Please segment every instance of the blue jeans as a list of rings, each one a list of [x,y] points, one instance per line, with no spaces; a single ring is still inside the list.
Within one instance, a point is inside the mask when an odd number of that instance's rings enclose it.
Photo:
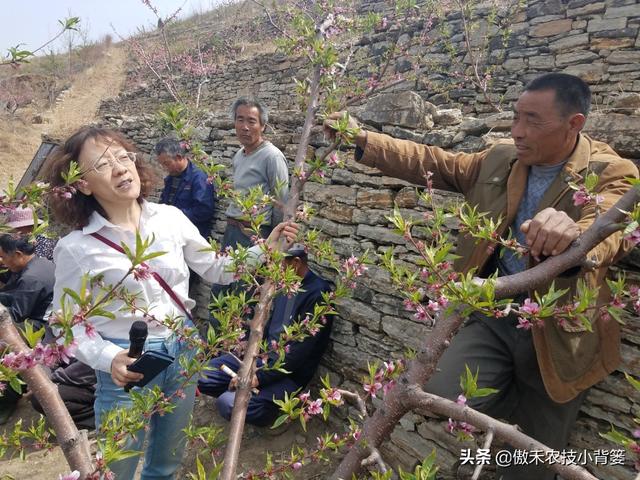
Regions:
[[[154,413],[149,422],[149,439],[144,458],[141,480],[172,480],[180,465],[185,445],[185,437],[182,430],[187,426],[194,404],[196,386],[194,381],[183,388],[186,397],[182,399],[175,399],[176,407],[173,411],[162,416]],[[182,369],[178,359],[179,355],[190,360],[195,354],[195,350],[189,350],[184,343],[171,337],[165,340],[159,339],[148,339],[145,345],[145,350],[154,350],[167,353],[175,358],[172,364],[146,385],[150,388],[157,384],[167,397],[177,391],[185,381],[185,377],[180,375]],[[96,371],[97,377],[95,411],[96,428],[100,427],[102,418],[108,411],[116,407],[130,407],[132,403],[129,393],[114,384],[109,373]],[[108,465],[119,480],[133,480],[139,459],[138,455]],[[128,441],[124,449],[142,451],[146,431],[141,430]],[[128,348],[130,341],[121,339],[108,339],[122,348]]]

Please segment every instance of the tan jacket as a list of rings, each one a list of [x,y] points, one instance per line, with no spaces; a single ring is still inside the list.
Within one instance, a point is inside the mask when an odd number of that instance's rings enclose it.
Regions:
[[[487,212],[497,221],[501,215],[504,219],[497,232],[502,236],[513,222],[526,187],[528,167],[517,161],[515,148],[510,141],[499,143],[487,150],[472,154],[447,152],[437,147],[432,147],[369,132],[365,149],[360,162],[379,169],[388,175],[425,185],[427,171],[433,172],[433,184],[435,188],[463,193],[470,205],[477,205],[480,212]],[[620,335],[618,322],[593,318],[593,332],[586,331],[582,326],[568,325],[560,326],[556,321],[547,321],[543,328],[532,328],[533,339],[542,376],[547,392],[554,401],[561,403],[570,401],[580,392],[601,380],[614,370],[620,362]],[[609,209],[630,187],[625,177],[638,177],[638,170],[632,162],[621,158],[606,144],[592,139],[581,134],[577,146],[560,173],[543,196],[538,209],[550,207],[566,212],[584,231],[594,220],[594,205],[574,207],[569,181],[579,182],[589,169],[600,175],[597,190],[604,198],[603,211]],[[607,302],[610,294],[605,281],[608,266],[618,260],[630,247],[619,232],[610,236],[590,252],[589,257],[595,257],[600,266],[592,272],[579,272],[574,276],[554,279],[556,288],[570,288],[569,297],[575,289],[578,278],[584,278],[589,287],[600,287],[599,302]],[[486,242],[475,243],[474,239],[462,237],[458,240],[457,254],[462,256],[456,264],[457,271],[466,272],[473,268],[481,271],[489,259]],[[548,287],[539,289],[543,294]]]

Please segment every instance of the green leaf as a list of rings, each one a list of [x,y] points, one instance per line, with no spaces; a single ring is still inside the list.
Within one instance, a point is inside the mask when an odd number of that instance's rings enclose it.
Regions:
[[[289,418],[289,416],[288,414],[284,414],[284,415],[279,416],[275,421],[271,428],[272,429],[274,429],[280,426],[286,422]]]
[[[206,480],[207,478],[206,472],[199,458],[199,456],[197,456],[196,461],[197,470],[198,474],[198,480]]]
[[[482,388],[476,389],[475,394],[474,392],[474,397],[483,397],[491,395],[499,392],[499,390],[494,388],[490,388],[486,387],[487,388]]]
[[[24,323],[24,328],[22,332],[26,341],[30,348],[32,348],[41,340],[45,333],[45,328],[43,327],[38,329],[34,331],[33,325],[29,320]]]
[[[598,183],[599,178],[598,175],[592,172],[590,172],[586,175],[585,180],[585,187],[587,191],[592,192],[594,190]]]
[[[64,287],[63,290],[64,294],[71,297],[77,305],[82,305],[83,303],[82,299],[77,292],[72,289]]]
[[[21,381],[19,377],[15,376],[9,380],[9,384],[12,389],[17,393],[21,393],[22,391],[21,387],[24,383],[25,382]]]
[[[616,444],[621,445],[625,447],[632,441],[623,434],[615,429],[616,428],[611,424],[610,431],[604,434],[602,433],[598,434],[602,437]]]
[[[640,392],[640,380],[638,380],[633,377],[627,373],[625,371],[625,377],[628,382],[638,391]]]
[[[304,415],[300,415],[299,418],[299,420],[304,431],[306,432],[306,421]]]
[[[623,232],[623,236],[626,236],[630,234],[638,228],[639,224],[637,221],[631,221],[626,227]]]

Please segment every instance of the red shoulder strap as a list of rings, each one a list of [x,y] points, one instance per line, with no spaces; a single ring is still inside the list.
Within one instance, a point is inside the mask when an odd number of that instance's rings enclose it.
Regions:
[[[143,262],[142,265],[148,268],[152,276],[166,292],[174,302],[177,305],[181,308],[189,320],[193,321],[193,318],[191,314],[184,304],[174,291],[158,273],[150,269],[148,265]],[[98,233],[95,232],[90,235],[112,248],[124,254],[125,252],[122,247]]]

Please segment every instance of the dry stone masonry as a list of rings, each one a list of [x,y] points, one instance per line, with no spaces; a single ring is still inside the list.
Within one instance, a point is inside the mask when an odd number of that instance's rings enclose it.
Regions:
[[[426,65],[440,65],[439,69],[423,69],[412,79],[352,110],[369,128],[395,136],[458,151],[477,151],[499,138],[509,137],[510,107],[525,83],[541,73],[557,71],[575,74],[587,80],[594,93],[593,111],[586,128],[589,134],[612,145],[623,157],[640,160],[640,3],[632,0],[549,0],[526,2],[512,19],[512,34],[505,44],[492,38],[488,57],[495,67],[490,99],[502,103],[506,111],[497,113],[469,82],[460,86],[443,72],[459,60],[448,54],[443,41],[415,49]],[[344,167],[332,169],[325,184],[308,183],[302,197],[319,213],[309,224],[331,238],[339,254],[346,256],[381,252],[393,246],[405,263],[415,265],[417,253],[392,231],[387,217],[396,204],[406,215],[422,215],[428,208],[417,199],[416,187],[349,160]],[[416,349],[429,334],[429,327],[415,321],[392,286],[388,275],[379,267],[371,267],[356,289],[353,297],[342,302],[323,369],[345,388],[357,388],[367,362],[401,356],[409,348]],[[302,60],[266,53],[248,61],[231,63],[204,87],[203,101],[210,113],[197,132],[207,151],[226,166],[239,146],[226,110],[238,95],[255,94],[272,107],[270,138],[292,162],[303,117],[297,106],[292,78],[305,76]],[[624,381],[623,371],[640,377],[640,321],[629,312],[623,331],[623,362],[618,371],[591,390],[571,438],[570,449],[592,451],[616,448],[598,436],[613,424],[616,428],[630,433],[633,417],[640,417],[640,396]],[[444,421],[409,413],[394,432],[382,450],[391,463],[403,465],[405,469],[437,447],[444,478],[452,478],[451,469],[460,456],[460,449],[474,447],[457,443],[444,429]],[[104,123],[119,127],[145,151],[149,152],[160,135],[153,113],[170,100],[159,84],[148,83],[102,105]],[[352,61],[362,74],[370,63],[376,64],[396,32],[382,32],[363,39]],[[630,465],[596,465],[588,466],[601,479],[619,480],[634,478]],[[464,59],[464,48],[460,14],[452,13],[445,20],[451,31],[450,41]],[[634,281],[640,279],[640,253],[636,251],[616,267]],[[479,32],[489,36],[494,31],[485,20],[491,9],[480,6]],[[394,64],[398,74],[414,69],[414,56],[407,56]],[[326,147],[319,124],[312,134],[311,149]],[[221,203],[212,235],[220,238],[225,225]],[[415,22],[401,32],[406,41],[419,33],[423,23]],[[384,11],[389,2],[363,1],[363,9]],[[207,306],[208,286],[201,285],[197,300],[200,308]],[[457,202],[456,194],[437,192],[437,203]],[[314,266],[329,279],[335,274],[321,265]],[[456,223],[447,226],[455,234]]]

